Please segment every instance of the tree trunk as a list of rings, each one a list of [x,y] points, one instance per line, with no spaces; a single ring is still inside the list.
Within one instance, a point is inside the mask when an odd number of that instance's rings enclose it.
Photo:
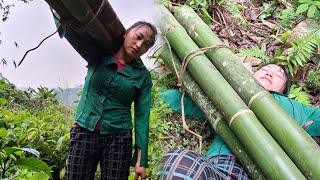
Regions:
[[[213,65],[207,58],[205,55],[198,55],[191,60],[187,66],[188,70],[204,92],[215,105],[227,121],[230,127],[267,177],[270,179],[305,179],[305,178],[268,132],[263,127],[255,116]],[[157,12],[158,24],[162,32],[168,40],[180,59],[184,59],[189,54],[194,51],[199,49],[186,32],[167,9],[161,5],[157,5]]]

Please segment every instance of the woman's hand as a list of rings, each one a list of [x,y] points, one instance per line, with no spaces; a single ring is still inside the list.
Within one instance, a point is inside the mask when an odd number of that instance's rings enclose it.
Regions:
[[[145,167],[141,167],[140,164],[141,154],[141,150],[139,147],[137,150],[137,161],[135,167],[135,173],[134,180],[138,180],[139,178],[140,176],[141,178],[141,180],[146,180],[147,176]]]
[[[141,180],[146,180],[147,176],[145,167],[140,167],[140,163],[137,163],[135,167],[135,173],[134,180],[138,180],[139,178],[140,176],[141,178]]]

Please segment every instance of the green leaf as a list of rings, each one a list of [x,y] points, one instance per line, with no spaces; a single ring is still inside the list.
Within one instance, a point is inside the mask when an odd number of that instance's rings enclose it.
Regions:
[[[309,4],[301,4],[297,9],[296,14],[299,14],[304,12],[308,10]]]
[[[6,105],[8,101],[6,100],[8,99],[0,98],[0,105]]]
[[[32,180],[48,180],[49,178],[50,177],[46,174],[41,172],[34,172],[32,176],[29,178],[27,179]]]
[[[286,66],[288,63],[286,62],[280,62],[277,64]]]
[[[287,66],[290,74],[292,77],[294,73],[293,68],[289,63],[288,66]]]
[[[304,56],[308,58],[310,55],[311,54],[309,54],[305,51],[301,51],[301,52]]]
[[[66,173],[66,168],[65,167],[62,169],[61,170],[59,173],[59,178],[62,179],[63,179]]]
[[[39,159],[30,157],[32,158],[22,158],[15,161],[15,165],[17,165],[21,167],[22,168],[30,170],[36,172],[43,172],[49,176],[50,178],[51,176],[51,171],[48,165],[43,161]]]
[[[315,5],[311,5],[308,10],[307,15],[308,18],[310,18],[314,17],[317,10],[317,7]]]
[[[298,46],[294,43],[292,42],[290,42],[290,44],[295,50],[299,50]]]
[[[3,149],[5,153],[7,156],[16,152],[17,151],[22,151],[18,148],[12,147],[7,147]]]
[[[282,36],[285,42],[287,41],[287,40],[290,36],[292,32],[293,31],[290,30],[286,31],[286,32],[282,34]]]
[[[278,36],[274,35],[269,36],[277,40],[282,43],[283,43],[282,38],[281,40]],[[261,16],[260,14],[259,18]]]
[[[16,140],[17,144],[18,145],[19,145],[21,141],[25,139],[27,135],[28,134],[21,134],[17,141]]]
[[[297,61],[296,60],[292,60],[292,63],[295,65],[293,66],[298,66]]]
[[[131,174],[128,178],[128,180],[134,180],[134,174]]]
[[[0,128],[0,137],[5,137],[7,134],[7,130],[4,128]]]
[[[287,60],[287,56],[280,56],[276,57],[276,59],[285,60]]]
[[[303,66],[302,62],[299,56],[295,56],[296,62],[301,66]]]

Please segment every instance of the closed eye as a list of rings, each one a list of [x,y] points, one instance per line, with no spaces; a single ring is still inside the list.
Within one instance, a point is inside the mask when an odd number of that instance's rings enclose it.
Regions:
[[[150,47],[150,43],[148,42],[143,43],[146,45],[144,46]]]

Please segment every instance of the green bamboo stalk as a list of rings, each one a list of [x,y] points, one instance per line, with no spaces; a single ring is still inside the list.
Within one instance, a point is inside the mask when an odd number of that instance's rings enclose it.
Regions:
[[[98,18],[94,18],[95,14],[91,8],[86,0],[61,0],[64,5],[70,12],[75,19],[82,25],[84,29],[102,48],[111,53],[116,52],[115,48],[119,48],[114,46],[114,42],[108,31],[106,31],[104,27]]]
[[[106,0],[87,0],[94,12],[97,12],[99,9],[102,3],[104,3],[103,7],[101,10],[100,16],[98,16],[99,19],[102,23],[105,28],[112,36],[114,44],[114,45],[118,50],[121,46],[123,41],[123,34],[124,36],[126,30],[125,29],[123,25],[119,19],[117,15],[114,11],[110,3]]]
[[[320,148],[312,139],[277,102],[270,93],[266,91],[260,86],[258,82],[246,68],[238,61],[233,53],[228,48],[221,48],[208,51],[206,55],[225,78],[236,91],[255,114],[266,128],[308,179],[316,179],[320,177]],[[181,6],[175,10],[175,17],[188,32],[190,37],[196,42],[199,47],[208,47],[223,43],[211,30],[192,9],[186,6]]]
[[[189,73],[190,72],[185,72],[184,77],[184,81],[183,85],[186,90],[195,103],[199,106],[214,129],[217,134],[219,134],[226,143],[230,148],[240,162],[242,166],[246,171],[251,179],[260,180],[265,179],[265,178],[260,169],[248,154],[243,146],[239,141],[239,140],[229,127],[227,123],[223,119],[222,115],[218,111],[199,86],[194,80]],[[164,45],[159,51],[159,56],[173,73],[175,75],[174,70],[175,72],[172,62],[168,46]],[[172,52],[172,57],[174,61],[176,67],[180,72],[181,67],[181,63],[175,52]]]
[[[302,174],[271,136],[263,127],[258,120],[232,88],[221,75],[211,62],[207,59],[205,55],[199,55],[192,59],[187,66],[188,70],[201,88],[207,95],[217,108],[223,115],[230,127],[266,176],[270,179],[306,179]],[[159,27],[168,40],[180,59],[184,59],[189,53],[199,49],[195,43],[193,42],[184,29],[175,19],[169,11],[163,5],[156,5],[157,17]]]
[[[51,7],[58,13],[60,17],[66,20],[73,20],[73,21],[75,20],[71,14],[68,10],[62,3],[61,1],[55,0],[45,0],[49,5]]]

